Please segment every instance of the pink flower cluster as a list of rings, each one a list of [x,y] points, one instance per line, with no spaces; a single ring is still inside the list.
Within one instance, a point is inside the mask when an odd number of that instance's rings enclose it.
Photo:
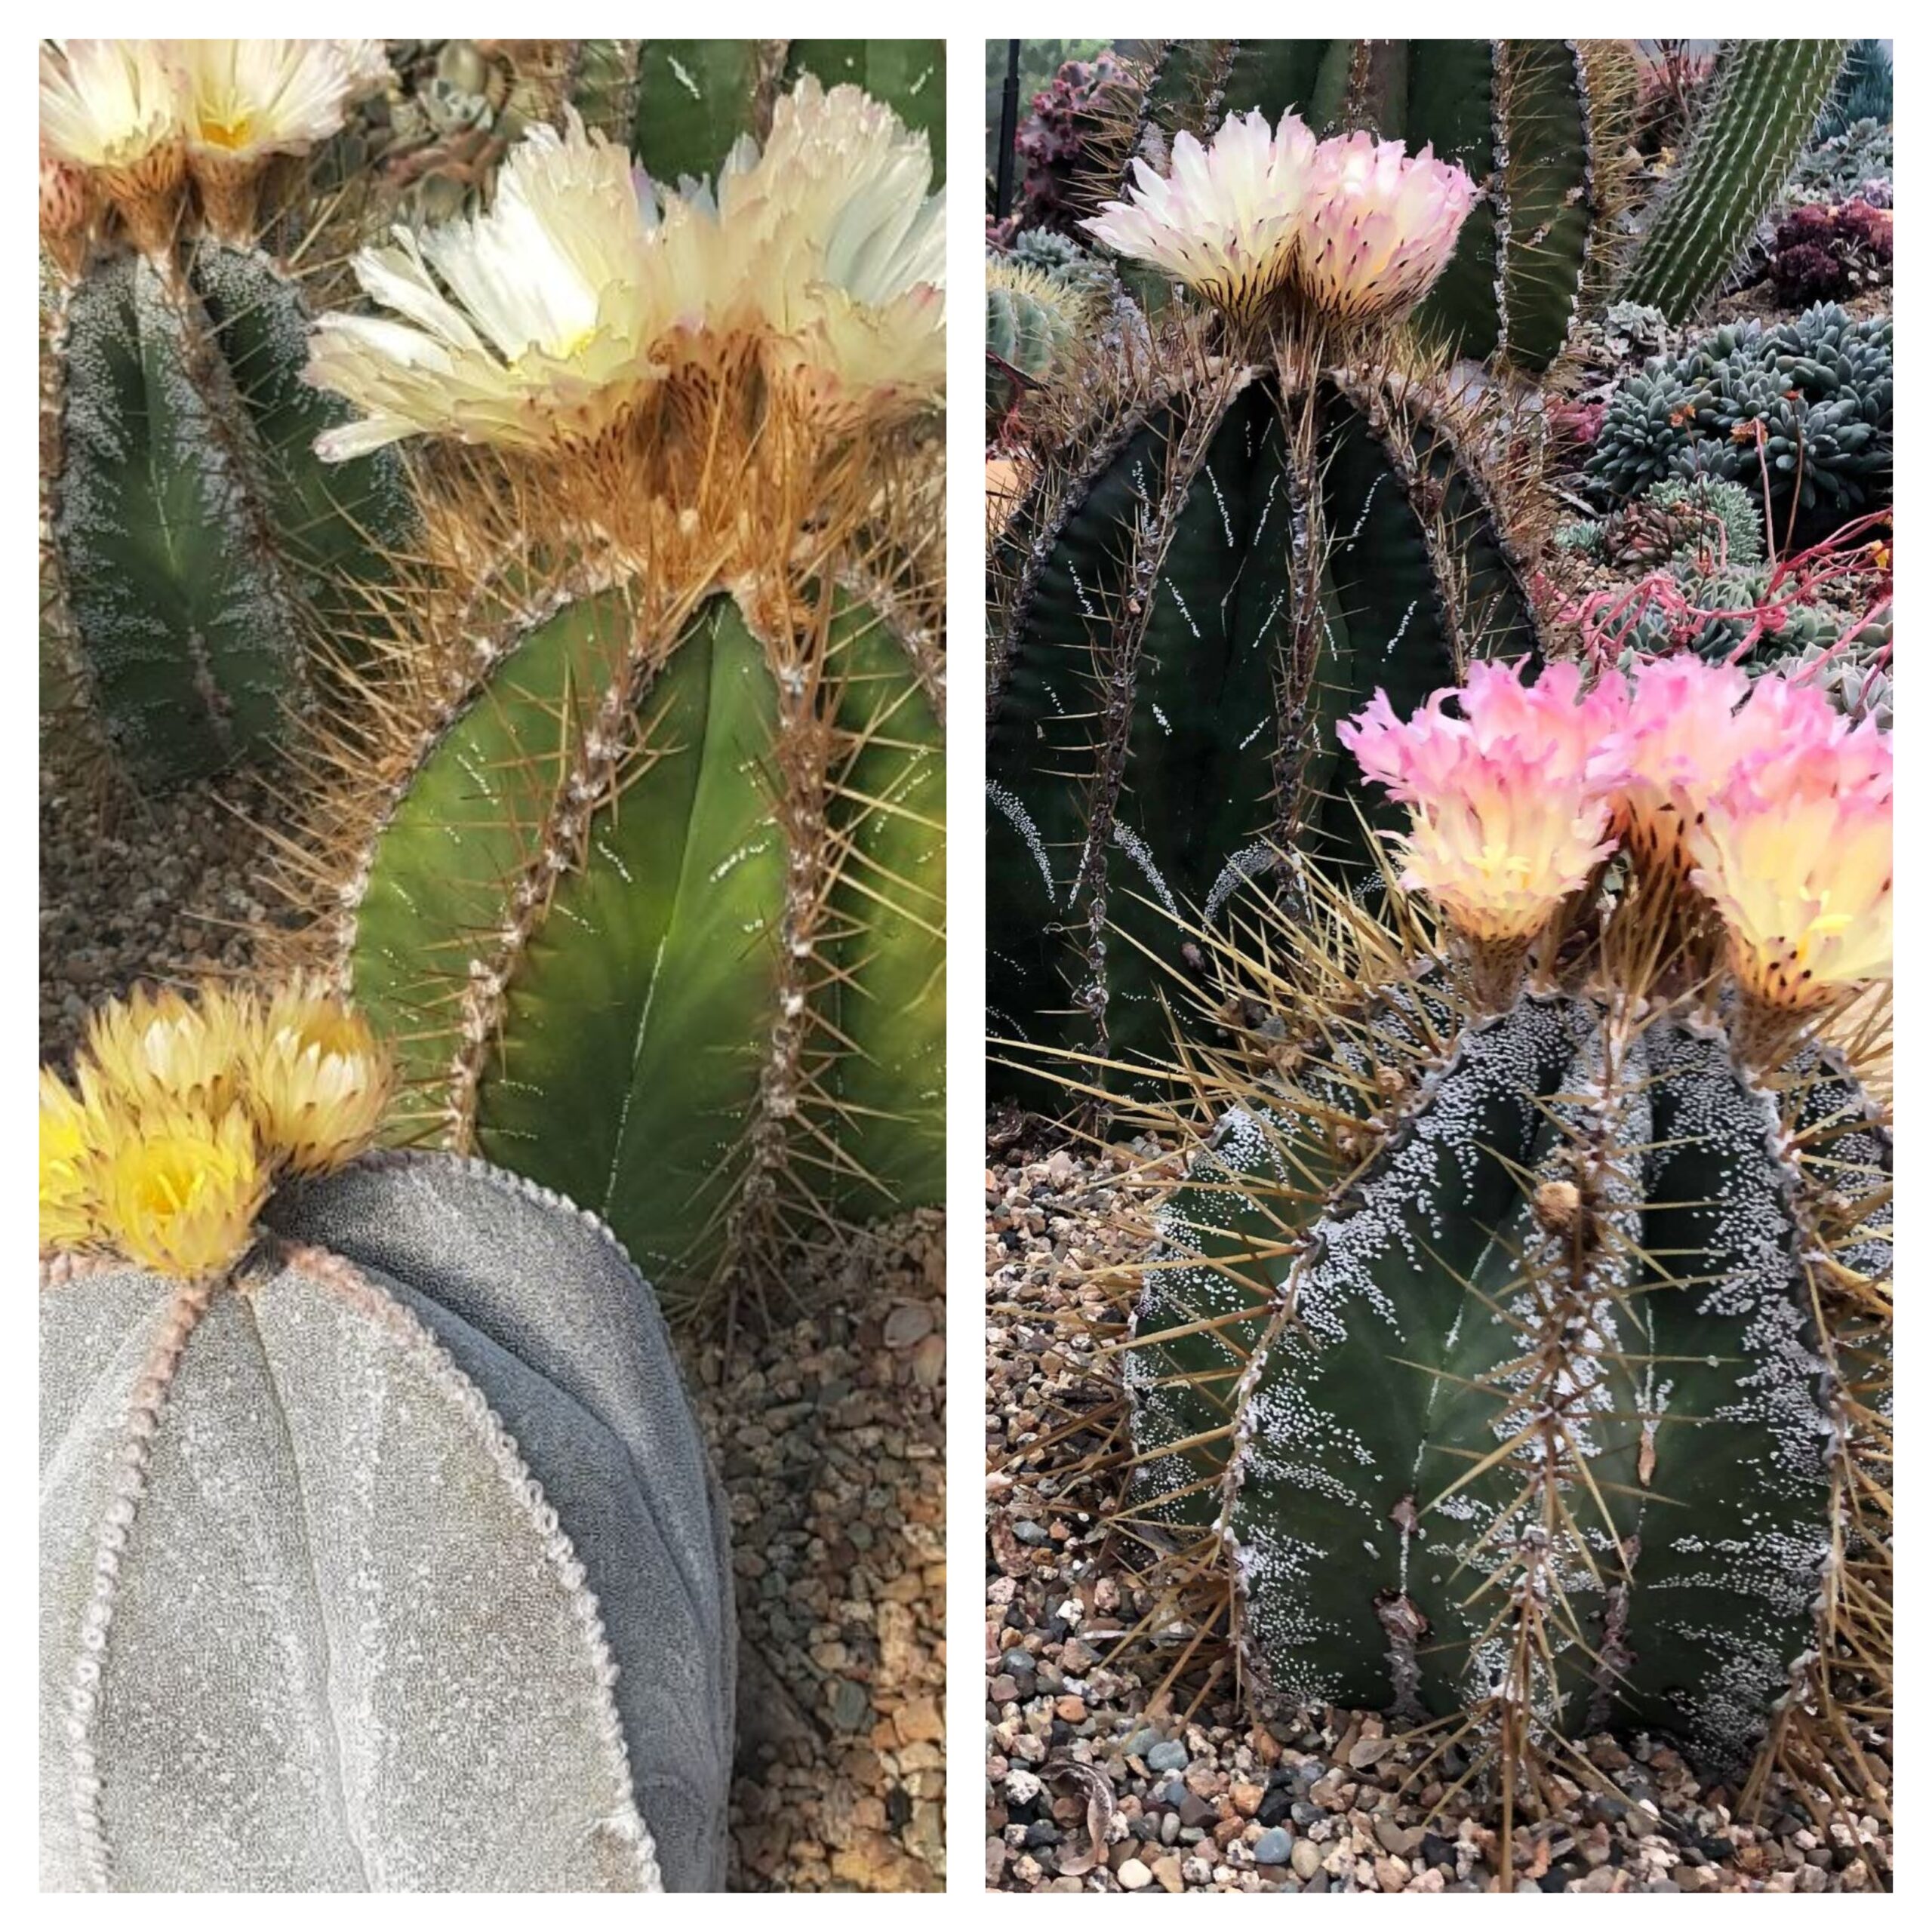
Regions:
[[[1463,690],[1436,692],[1409,721],[1397,719],[1383,693],[1337,733],[1365,772],[1411,808],[1403,883],[1435,897],[1457,929],[1475,943],[1527,942],[1623,839],[1643,870],[1685,881],[1706,897],[1725,924],[1733,973],[1758,999],[1795,1011],[1819,1004],[1841,987],[1890,975],[1891,743],[1870,721],[1852,727],[1815,688],[1680,657],[1641,664],[1629,680],[1612,672],[1586,693],[1576,664],[1555,664],[1527,685],[1518,671],[1478,664]]]
[[[1101,243],[1186,281],[1207,299],[1243,319],[1258,315],[1285,293],[1318,313],[1362,320],[1405,312],[1428,291],[1448,262],[1478,189],[1461,167],[1436,160],[1430,147],[1411,157],[1402,144],[1358,133],[1321,141],[1291,112],[1272,133],[1260,112],[1229,117],[1204,146],[1186,131],[1176,136],[1166,176],[1137,158],[1128,201],[1105,203],[1100,214],[1081,224]]]

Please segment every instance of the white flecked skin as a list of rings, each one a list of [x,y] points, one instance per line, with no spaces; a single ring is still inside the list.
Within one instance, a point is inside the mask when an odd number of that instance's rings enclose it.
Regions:
[[[42,1297],[42,1823],[43,1887],[140,1890],[715,1890],[724,1881],[735,1646],[724,1512],[654,1297],[603,1224],[556,1197],[478,1163],[442,1155],[380,1155],[275,1199],[267,1239],[233,1284],[185,1286],[124,1265],[52,1263]]]

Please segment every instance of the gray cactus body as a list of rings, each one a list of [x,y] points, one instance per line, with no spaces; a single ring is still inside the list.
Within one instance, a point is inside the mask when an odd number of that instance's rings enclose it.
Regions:
[[[652,1294],[602,1225],[558,1198],[474,1161],[387,1154],[276,1198],[262,1244],[232,1283],[181,1284],[125,1265],[55,1265],[42,1289],[42,1884],[56,1889],[624,1890],[717,1888],[723,1878],[735,1651],[724,1512]]]

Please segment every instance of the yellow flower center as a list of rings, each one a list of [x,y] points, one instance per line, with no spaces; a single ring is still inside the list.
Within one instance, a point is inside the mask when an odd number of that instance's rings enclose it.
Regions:
[[[230,118],[220,119],[204,117],[199,123],[199,137],[203,144],[233,152],[247,147],[257,137],[254,117],[245,109],[237,109]]]

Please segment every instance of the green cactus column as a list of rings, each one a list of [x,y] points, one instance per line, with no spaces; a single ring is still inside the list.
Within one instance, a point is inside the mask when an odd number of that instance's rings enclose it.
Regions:
[[[343,405],[302,383],[308,317],[295,287],[263,254],[203,242],[178,266],[128,254],[95,267],[71,292],[52,352],[57,362],[58,467],[50,490],[51,538],[76,669],[110,742],[138,783],[160,785],[199,777],[271,752],[329,688],[325,658],[352,662],[383,567],[382,544],[396,537],[405,514],[399,471],[389,453],[330,467],[314,457],[315,437],[346,420]]]
[[[42,1778],[43,1884],[60,1890],[625,1891],[716,1889],[724,1880],[735,1657],[724,1515],[653,1295],[606,1229],[568,1203],[506,1174],[445,1156],[380,1155],[277,1197],[264,1238],[232,1281],[173,1282],[119,1263],[54,1263],[42,1285]]]
[[[1700,114],[1690,150],[1681,162],[1625,271],[1618,292],[1620,298],[1658,307],[1675,321],[1688,321],[1716,291],[1740,258],[1815,125],[1844,59],[1844,41],[1746,39],[1725,44],[1710,102]]]
[[[1374,877],[1361,826],[1392,821],[1341,761],[1333,724],[1385,688],[1398,706],[1456,679],[1472,657],[1534,655],[1537,633],[1506,541],[1448,425],[1417,400],[1328,382],[1284,409],[1271,381],[1250,372],[1133,411],[1048,472],[1004,534],[991,563],[988,759],[989,1031],[995,1038],[1118,1058],[1165,1056],[1174,1024],[1161,998],[1186,1006],[1181,983],[1194,977],[1184,924],[1219,918],[1251,884],[1278,884],[1277,854],[1299,848],[1364,883]],[[1031,1104],[1060,1111],[1065,1094],[1040,1079],[1024,1086]]]
[[[731,598],[712,597],[678,638],[657,637],[622,585],[594,596],[555,595],[512,619],[474,694],[404,776],[357,875],[340,960],[358,1000],[395,1041],[414,1091],[405,1121],[566,1192],[609,1220],[682,1315],[693,1312],[724,1278],[750,1278],[772,1294],[798,1254],[844,1245],[852,1226],[943,1198],[943,845],[940,729],[913,651],[874,609],[841,595],[798,632],[752,628]]]

